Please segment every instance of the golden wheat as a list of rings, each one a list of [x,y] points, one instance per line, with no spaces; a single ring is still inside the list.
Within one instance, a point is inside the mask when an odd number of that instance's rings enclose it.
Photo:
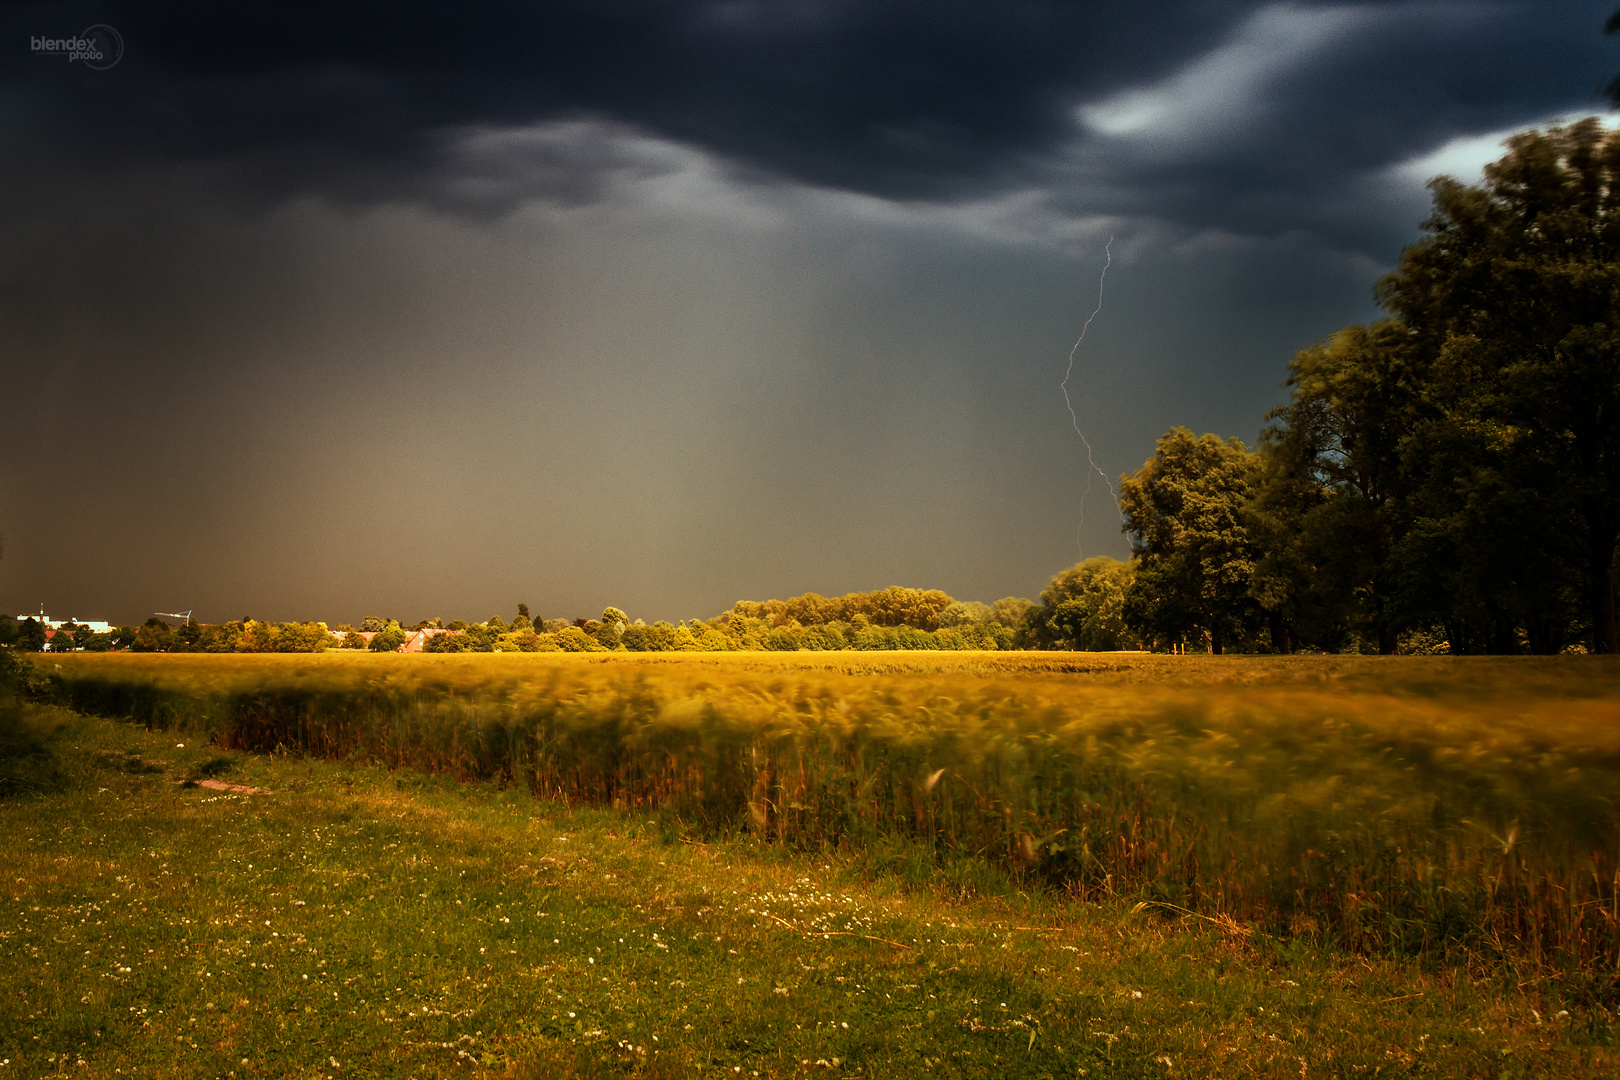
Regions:
[[[697,830],[747,829],[767,843],[923,848],[939,859],[982,859],[1082,896],[1124,896],[1370,949],[1525,957],[1612,979],[1617,961],[1616,855],[1620,829],[1620,666],[1600,658],[1520,659],[1311,657],[1245,658],[1058,653],[825,653],[653,655],[72,655],[46,666],[59,700],[81,710],[209,733],[228,746],[281,749],[520,783],[543,795],[663,814]]]

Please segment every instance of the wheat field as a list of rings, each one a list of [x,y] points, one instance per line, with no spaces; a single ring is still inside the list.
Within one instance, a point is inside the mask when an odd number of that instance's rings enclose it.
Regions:
[[[984,865],[1019,882],[1084,898],[1124,899],[1375,953],[1555,967],[1600,996],[1612,994],[1620,961],[1620,808],[1620,666],[1600,658],[1173,657],[1125,653],[772,653],[675,655],[67,655],[44,663],[49,697],[76,710],[207,736],[226,748],[316,756],[497,781],[543,796],[655,816],[690,835],[748,834],[762,844],[801,849],[868,848],[963,879],[963,866]]]

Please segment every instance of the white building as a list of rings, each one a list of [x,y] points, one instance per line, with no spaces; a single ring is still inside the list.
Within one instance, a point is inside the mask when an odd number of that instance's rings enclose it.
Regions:
[[[115,628],[109,623],[104,621],[84,620],[73,618],[64,620],[60,619],[53,619],[42,609],[37,613],[22,614],[14,617],[19,622],[29,619],[33,619],[48,629],[55,630],[66,624],[88,627],[93,633],[110,633]]]

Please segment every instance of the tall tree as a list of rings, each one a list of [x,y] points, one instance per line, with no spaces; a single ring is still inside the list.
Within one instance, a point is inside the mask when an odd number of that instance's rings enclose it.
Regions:
[[[1584,599],[1593,650],[1620,652],[1615,610],[1615,549],[1620,536],[1620,134],[1606,133],[1595,118],[1567,127],[1516,135],[1502,160],[1486,168],[1484,184],[1468,187],[1444,176],[1431,184],[1436,211],[1425,225],[1426,237],[1403,254],[1399,267],[1380,284],[1380,299],[1407,324],[1432,367],[1428,395],[1441,414],[1437,426],[1477,445],[1482,468],[1462,477],[1434,476],[1433,482],[1456,485],[1461,480],[1517,514],[1494,527],[1512,529],[1520,563],[1542,551],[1566,564]],[[1540,604],[1549,585],[1532,585]]]
[[[1055,575],[1040,596],[1045,609],[1042,632],[1052,646],[1083,651],[1111,651],[1137,647],[1138,638],[1127,624],[1124,615],[1126,598],[1136,567],[1105,556],[1097,556],[1077,564]]]
[[[18,639],[18,647],[25,651],[39,652],[44,650],[47,640],[44,623],[30,617],[23,620],[19,628]]]
[[[1289,366],[1290,402],[1269,412],[1261,446],[1262,480],[1251,508],[1250,526],[1262,552],[1256,570],[1254,593],[1271,617],[1274,647],[1289,652],[1295,635],[1320,648],[1332,648],[1349,628],[1376,639],[1380,654],[1394,653],[1397,632],[1408,616],[1398,605],[1396,546],[1401,534],[1402,495],[1407,477],[1401,458],[1422,411],[1411,331],[1400,320],[1385,320],[1370,326],[1353,326],[1298,354]]]
[[[1243,513],[1258,480],[1258,461],[1241,441],[1208,434],[1198,437],[1178,426],[1160,438],[1154,454],[1137,473],[1123,478],[1119,495],[1140,567],[1127,593],[1126,620],[1145,637],[1166,643],[1185,640],[1201,632],[1207,634],[1212,652],[1223,653],[1227,643],[1254,621],[1260,609],[1251,592],[1255,554]]]

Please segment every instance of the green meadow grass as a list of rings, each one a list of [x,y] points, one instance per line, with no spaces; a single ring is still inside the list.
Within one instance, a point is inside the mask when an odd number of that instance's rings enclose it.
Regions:
[[[0,1077],[1009,1077],[1614,1076],[1620,1064],[1613,1013],[1551,977],[1355,956],[1236,924],[1027,888],[980,862],[952,871],[930,862],[907,870],[904,848],[793,849],[744,833],[697,843],[657,816],[538,800],[523,788],[346,762],[228,752],[192,737],[35,708],[30,724],[54,737],[58,788],[0,802]],[[271,792],[252,795],[181,784],[210,777]]]

